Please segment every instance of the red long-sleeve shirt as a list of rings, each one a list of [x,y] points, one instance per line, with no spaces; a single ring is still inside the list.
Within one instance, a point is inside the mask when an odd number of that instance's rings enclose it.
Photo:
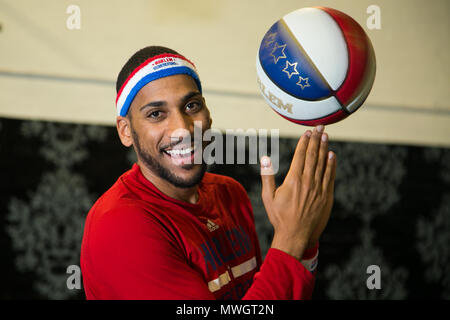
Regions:
[[[86,299],[309,299],[314,286],[315,275],[309,271],[296,258],[271,247],[262,263],[251,204],[243,187],[231,178],[207,172],[198,187],[199,199],[195,205],[167,197],[143,176],[138,165],[134,164],[132,169],[122,175],[117,181],[92,207],[86,220],[81,252],[81,265]],[[312,250],[307,250],[303,258],[310,258],[317,255],[317,246]]]

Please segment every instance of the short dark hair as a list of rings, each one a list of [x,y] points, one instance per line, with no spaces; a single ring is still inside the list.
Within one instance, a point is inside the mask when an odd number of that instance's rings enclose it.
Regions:
[[[142,49],[141,49],[134,54],[129,59],[122,68],[118,75],[116,83],[116,92],[118,93],[123,84],[131,73],[141,64],[150,58],[162,54],[166,54],[166,53],[179,55],[179,53],[172,49],[160,46],[148,46]]]

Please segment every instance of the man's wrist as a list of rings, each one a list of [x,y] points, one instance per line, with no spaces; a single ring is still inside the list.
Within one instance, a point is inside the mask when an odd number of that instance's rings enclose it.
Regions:
[[[308,242],[304,240],[299,239],[299,240],[275,234],[272,243],[271,247],[282,251],[292,256],[300,261],[302,257],[308,246]]]
[[[311,245],[309,245],[303,253],[302,260],[305,259],[309,259],[313,257],[317,254],[319,246],[319,242],[317,240],[317,242]]]

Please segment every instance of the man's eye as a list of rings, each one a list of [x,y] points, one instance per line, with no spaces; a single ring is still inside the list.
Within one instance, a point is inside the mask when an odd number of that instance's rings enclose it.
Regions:
[[[153,118],[157,118],[161,116],[161,112],[159,111],[155,111],[151,112],[148,116],[148,117]]]
[[[186,110],[189,111],[196,111],[200,109],[202,105],[198,102],[191,102],[186,105]]]

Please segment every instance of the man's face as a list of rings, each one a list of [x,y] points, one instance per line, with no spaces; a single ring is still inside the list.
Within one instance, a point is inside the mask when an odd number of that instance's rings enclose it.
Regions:
[[[130,108],[131,116],[130,127],[133,139],[133,144],[139,160],[154,174],[170,183],[176,187],[185,188],[194,186],[200,182],[207,167],[204,163],[194,164],[194,152],[202,151],[201,137],[197,137],[199,144],[194,146],[194,120],[198,126],[200,122],[202,135],[205,130],[210,128],[211,121],[209,112],[195,82],[189,75],[175,75],[156,80],[149,83],[138,92]]]

